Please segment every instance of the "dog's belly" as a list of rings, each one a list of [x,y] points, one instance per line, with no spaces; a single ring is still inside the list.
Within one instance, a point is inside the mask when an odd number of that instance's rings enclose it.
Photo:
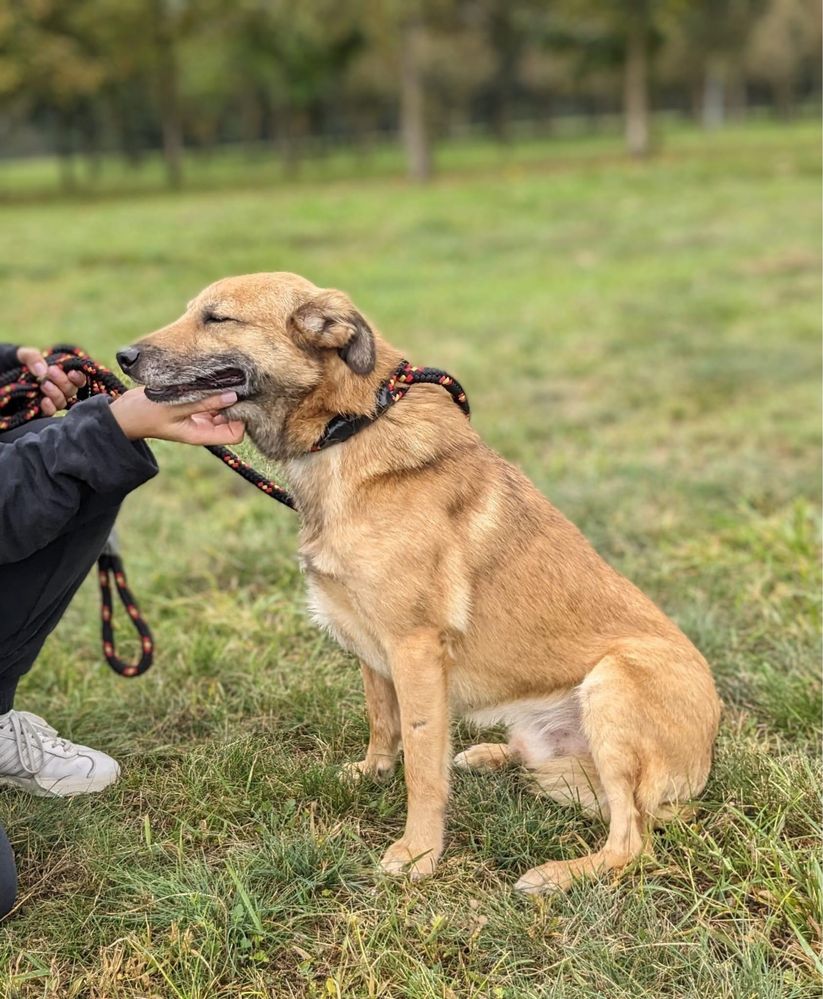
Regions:
[[[577,689],[556,692],[543,698],[529,698],[470,713],[471,720],[480,725],[505,724],[509,731],[509,747],[527,768],[536,768],[551,758],[565,756],[581,756],[590,754],[590,748],[583,729]]]

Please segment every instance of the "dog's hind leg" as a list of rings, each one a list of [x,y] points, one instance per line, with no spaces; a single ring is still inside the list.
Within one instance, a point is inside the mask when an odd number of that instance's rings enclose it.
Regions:
[[[601,850],[573,860],[548,862],[527,872],[517,883],[516,888],[529,894],[569,888],[576,878],[593,875],[615,868],[621,868],[642,852],[645,824],[635,799],[640,759],[637,748],[628,737],[620,743],[602,747],[592,746],[592,773],[576,758],[562,758],[550,762],[556,773],[544,773],[542,781],[535,775],[546,791],[556,800],[578,801],[590,811],[605,797],[605,812],[610,816],[608,840]]]
[[[518,889],[531,893],[569,888],[575,879],[621,868],[642,853],[648,829],[656,821],[676,814],[676,806],[701,790],[707,778],[720,707],[707,666],[691,644],[652,639],[627,642],[599,662],[577,689],[583,726],[589,745],[596,779],[592,786],[605,796],[610,821],[608,837],[603,849],[573,860],[549,862],[526,873],[517,884]]]

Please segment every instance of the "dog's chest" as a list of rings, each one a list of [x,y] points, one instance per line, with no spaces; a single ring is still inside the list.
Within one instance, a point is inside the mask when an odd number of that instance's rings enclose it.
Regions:
[[[338,553],[325,547],[303,546],[300,551],[300,564],[306,576],[308,607],[313,620],[333,637],[345,649],[358,657],[378,673],[389,676],[388,657],[367,608],[362,607],[357,583],[346,570],[346,560]]]

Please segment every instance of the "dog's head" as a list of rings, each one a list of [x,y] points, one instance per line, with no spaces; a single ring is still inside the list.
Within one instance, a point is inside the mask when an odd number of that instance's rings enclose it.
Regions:
[[[182,317],[118,353],[118,363],[131,378],[145,386],[147,397],[157,402],[188,402],[230,389],[238,393],[239,404],[233,408],[233,414],[248,421],[253,439],[256,426],[265,424],[270,436],[294,408],[315,391],[326,389],[330,407],[335,408],[334,396],[350,395],[360,381],[370,386],[377,359],[376,337],[371,327],[343,292],[320,288],[296,274],[277,272],[227,278],[212,284],[191,301]]]

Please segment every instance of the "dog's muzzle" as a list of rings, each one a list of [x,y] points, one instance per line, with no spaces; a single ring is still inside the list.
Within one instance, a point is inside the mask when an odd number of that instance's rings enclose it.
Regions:
[[[229,389],[239,389],[246,386],[247,380],[245,372],[236,367],[230,367],[195,377],[191,381],[165,386],[154,386],[147,384],[145,390],[146,397],[155,402],[172,402],[186,400],[190,401],[193,395],[211,394]],[[238,399],[242,394],[238,390]]]
[[[241,399],[248,396],[249,374],[237,364],[225,359],[212,357],[200,364],[196,363],[183,365],[175,371],[176,364],[158,355],[156,349],[131,346],[120,350],[116,356],[122,370],[135,381],[144,385],[146,397],[155,402],[169,403],[173,402],[194,401],[198,398],[233,388]]]

